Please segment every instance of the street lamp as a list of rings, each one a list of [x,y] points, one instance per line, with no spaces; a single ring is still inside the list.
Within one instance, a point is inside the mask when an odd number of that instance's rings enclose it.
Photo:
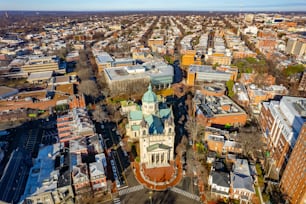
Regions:
[[[151,189],[149,192],[149,194],[150,204],[152,204],[152,197],[153,195],[152,186]]]

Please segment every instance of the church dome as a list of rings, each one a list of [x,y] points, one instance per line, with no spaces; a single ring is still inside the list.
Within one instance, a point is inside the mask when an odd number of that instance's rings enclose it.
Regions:
[[[148,88],[148,91],[144,94],[142,98],[142,102],[150,103],[154,103],[157,102],[157,98],[156,94],[152,91],[152,88],[151,83]]]

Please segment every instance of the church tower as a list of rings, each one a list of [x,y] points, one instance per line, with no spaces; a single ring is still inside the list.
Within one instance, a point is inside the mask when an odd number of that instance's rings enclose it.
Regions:
[[[154,115],[159,111],[158,108],[158,102],[156,94],[152,91],[152,88],[151,83],[148,88],[148,91],[143,95],[142,102],[142,109],[143,115]]]

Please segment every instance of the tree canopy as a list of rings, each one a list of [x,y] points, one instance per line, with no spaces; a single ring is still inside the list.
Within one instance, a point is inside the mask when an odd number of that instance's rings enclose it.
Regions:
[[[80,92],[88,96],[93,97],[98,97],[99,95],[99,93],[97,85],[94,81],[90,80],[85,80],[83,81],[82,81],[78,87],[79,92]]]
[[[304,71],[305,69],[305,67],[301,64],[298,64],[294,65],[290,65],[284,70],[284,74],[287,76],[290,76]]]

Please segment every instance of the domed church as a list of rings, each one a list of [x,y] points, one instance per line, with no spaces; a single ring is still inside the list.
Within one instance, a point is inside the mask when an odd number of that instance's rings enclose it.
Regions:
[[[174,160],[174,139],[175,135],[174,128],[175,130],[174,120],[173,116],[172,109],[167,107],[167,105],[163,103],[158,101],[158,97],[156,95],[152,90],[151,84],[149,85],[148,90],[142,97],[142,106],[137,110],[130,111],[128,114],[128,123],[126,126],[126,131],[130,141],[139,141],[140,149],[140,163],[145,164],[147,168],[169,166],[170,162]]]

